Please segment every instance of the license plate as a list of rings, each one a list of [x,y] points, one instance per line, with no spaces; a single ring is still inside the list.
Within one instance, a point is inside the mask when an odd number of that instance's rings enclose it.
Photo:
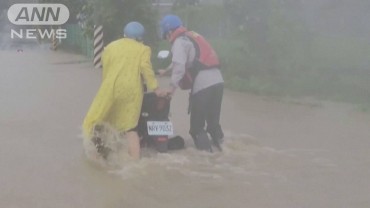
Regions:
[[[172,122],[168,121],[164,122],[156,121],[148,121],[147,123],[148,131],[148,135],[153,136],[168,136],[173,135],[173,126]]]

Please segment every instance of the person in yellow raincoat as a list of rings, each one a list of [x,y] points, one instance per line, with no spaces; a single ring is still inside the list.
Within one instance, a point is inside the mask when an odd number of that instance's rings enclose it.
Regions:
[[[158,90],[158,84],[153,71],[150,59],[151,57],[151,52],[150,48],[142,43],[142,39],[145,31],[144,27],[138,22],[131,22],[124,27],[124,38],[120,39],[109,44],[104,50],[102,58],[103,70],[103,77],[101,85],[83,122],[83,130],[85,138],[91,138],[93,131],[94,125],[101,123],[107,123],[117,131],[125,133],[128,140],[129,152],[130,156],[135,159],[140,159],[140,139],[135,128],[137,127],[143,99],[143,84],[145,83],[149,91],[153,91],[159,96],[164,96],[164,91]]]

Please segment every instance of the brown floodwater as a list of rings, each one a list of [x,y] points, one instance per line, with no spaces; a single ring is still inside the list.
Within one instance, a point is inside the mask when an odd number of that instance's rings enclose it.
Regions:
[[[122,164],[122,168],[112,170],[98,167],[85,158],[80,126],[87,110],[100,84],[100,70],[94,69],[89,61],[80,56],[61,52],[51,52],[45,47],[22,47],[24,52],[17,52],[17,45],[0,51],[0,133],[0,207],[15,208],[66,207],[109,208],[128,207],[132,208],[139,207],[162,208],[166,207],[187,208],[193,207],[212,208],[239,208],[243,207],[260,208],[337,208],[341,207],[362,208],[370,207],[370,115],[359,112],[351,105],[310,100],[275,99],[226,91],[222,111],[222,124],[226,134],[224,152],[211,154],[196,151],[188,133],[187,92],[178,92],[172,100],[172,119],[177,133],[186,137],[187,149],[166,154],[146,153],[141,161]],[[163,78],[162,85],[166,85],[167,80]]]

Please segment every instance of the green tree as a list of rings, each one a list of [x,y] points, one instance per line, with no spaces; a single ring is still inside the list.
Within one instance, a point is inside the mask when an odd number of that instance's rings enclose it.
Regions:
[[[88,36],[92,37],[94,25],[104,25],[105,43],[107,44],[112,41],[121,37],[124,26],[131,21],[137,21],[143,24],[146,30],[146,34],[144,41],[151,46],[155,46],[158,39],[157,26],[157,13],[152,8],[151,1],[147,0],[87,0],[81,12],[80,16],[86,24],[84,28]]]

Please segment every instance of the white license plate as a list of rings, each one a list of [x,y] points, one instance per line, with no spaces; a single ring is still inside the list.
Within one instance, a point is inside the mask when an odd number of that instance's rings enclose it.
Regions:
[[[172,122],[168,121],[164,122],[156,121],[148,121],[147,123],[148,131],[148,135],[153,136],[168,136],[173,135],[173,126]]]

